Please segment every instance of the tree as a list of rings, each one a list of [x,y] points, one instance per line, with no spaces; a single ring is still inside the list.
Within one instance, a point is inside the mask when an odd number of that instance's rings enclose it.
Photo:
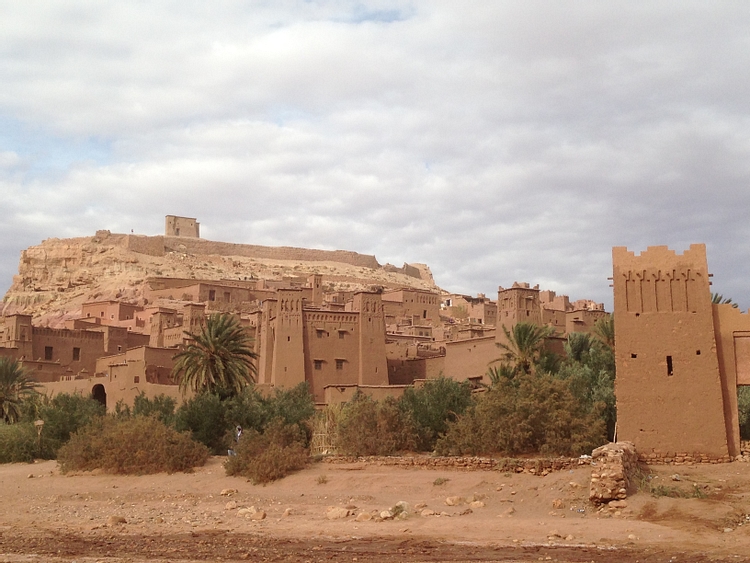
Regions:
[[[733,302],[732,298],[724,298],[723,295],[716,293],[712,293],[712,304],[729,304],[734,308],[738,308],[738,304]]]
[[[514,375],[521,373],[530,374],[538,364],[542,356],[545,339],[551,336],[554,331],[553,327],[536,325],[532,323],[520,322],[509,331],[503,324],[502,328],[506,337],[507,343],[496,344],[505,351],[504,355],[490,363],[500,362],[513,366]]]
[[[614,349],[615,344],[614,315],[609,315],[599,319],[595,322],[593,332],[594,336],[595,336],[612,349]]]
[[[0,420],[6,423],[15,423],[21,418],[21,405],[23,400],[36,394],[36,384],[29,379],[19,360],[4,357],[0,359]]]
[[[252,341],[236,317],[228,314],[219,313],[208,316],[196,333],[185,332],[190,340],[186,347],[174,356],[175,363],[172,372],[183,391],[190,388],[196,392],[206,391],[211,392],[223,391],[236,394],[253,381],[256,370],[254,362],[258,355],[251,348]]]

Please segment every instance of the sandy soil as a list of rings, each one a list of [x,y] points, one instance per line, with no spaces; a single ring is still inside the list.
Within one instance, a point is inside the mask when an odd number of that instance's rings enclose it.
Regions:
[[[737,463],[705,466],[653,467],[654,482],[692,492],[696,483],[706,498],[658,498],[643,492],[630,497],[624,510],[598,510],[587,502],[589,467],[542,476],[484,471],[409,469],[353,463],[320,463],[268,486],[255,486],[244,479],[225,477],[221,458],[214,458],[191,474],[159,475],[134,477],[93,474],[61,475],[54,461],[0,466],[0,562],[41,561],[81,562],[204,561],[539,561],[626,561],[631,562],[750,561],[750,464]],[[357,521],[359,513],[377,514],[402,500],[411,505],[406,519]],[[346,507],[352,515],[334,521],[326,517],[329,507]],[[264,520],[251,520],[246,507],[266,512]],[[453,495],[467,499],[467,503],[447,507],[445,500]],[[421,516],[421,510],[435,511],[435,515]],[[473,499],[481,501],[472,508],[468,503]]]

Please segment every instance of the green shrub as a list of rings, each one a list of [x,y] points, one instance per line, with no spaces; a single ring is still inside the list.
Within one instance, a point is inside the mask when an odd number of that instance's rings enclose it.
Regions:
[[[171,426],[174,424],[176,401],[171,397],[161,394],[156,396],[150,400],[143,391],[134,400],[134,404],[132,412],[132,416],[155,416],[167,426]]]
[[[71,435],[79,429],[106,415],[106,407],[94,399],[78,394],[63,394],[55,395],[52,399],[45,398],[39,408],[39,416],[44,422],[42,433],[40,457],[47,458],[54,458],[59,448],[70,439]]]
[[[746,386],[738,386],[738,410],[739,418],[740,436],[742,440],[750,440],[750,387]]]
[[[276,388],[270,398],[263,400],[265,424],[280,418],[287,424],[297,425],[305,431],[306,438],[305,445],[309,445],[310,435],[309,428],[311,419],[315,413],[315,404],[307,383],[303,382],[288,390]]]
[[[298,426],[304,433],[305,439],[303,443],[306,448],[309,443],[310,433],[308,422],[315,412],[315,408],[312,396],[305,382],[289,390],[276,389],[270,398],[262,398],[253,387],[248,386],[240,394],[222,396],[218,394],[203,393],[194,397],[182,405],[175,414],[175,427],[181,431],[189,431],[194,439],[206,445],[215,454],[224,454],[233,444],[234,429],[238,424],[246,432],[253,430],[263,433],[267,425],[277,419]]]
[[[309,454],[304,445],[306,438],[305,433],[299,425],[285,423],[282,419],[278,418],[268,424],[263,433],[253,429],[245,432],[241,438],[235,449],[236,455],[230,456],[225,464],[226,475],[239,475],[249,478],[256,484],[262,484],[283,478],[289,473],[303,468],[309,461]]]
[[[606,441],[606,427],[599,413],[595,411],[588,411],[572,393],[565,382],[550,375],[519,375],[512,380],[501,381],[478,400],[477,405],[451,424],[448,433],[437,441],[436,450],[439,454],[458,455],[500,454],[511,455],[534,453],[569,455],[577,455],[591,450]]]
[[[339,417],[336,441],[336,447],[342,454],[355,456],[378,455],[391,455],[399,451],[413,450],[416,446],[414,426],[410,419],[400,408],[396,400],[388,398],[382,401],[376,401],[361,393],[356,393],[352,401],[343,406]]]
[[[33,424],[29,423],[6,424],[0,423],[0,463],[32,462],[37,455],[37,431]]]
[[[73,470],[84,471],[100,469],[108,473],[119,474],[149,474],[161,472],[173,473],[179,471],[187,471],[196,466],[203,465],[208,458],[209,452],[206,447],[191,440],[187,434],[181,434],[166,425],[154,416],[134,416],[130,418],[119,419],[112,417],[104,417],[95,420],[72,435],[70,440],[58,450],[58,459],[63,473]]]
[[[205,445],[214,454],[225,454],[230,444],[227,436],[231,431],[231,423],[226,420],[227,405],[220,398],[217,394],[209,393],[203,393],[195,396],[181,405],[175,415],[175,428],[180,432],[189,432],[192,439]]]
[[[416,435],[416,448],[421,451],[432,451],[439,436],[447,431],[449,421],[453,421],[473,403],[470,385],[466,382],[460,382],[444,377],[427,380],[420,389],[407,388],[399,401],[402,410],[406,412],[413,422]]]

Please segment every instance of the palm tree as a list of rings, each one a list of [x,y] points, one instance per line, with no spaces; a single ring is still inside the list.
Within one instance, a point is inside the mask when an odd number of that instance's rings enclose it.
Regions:
[[[36,391],[37,384],[30,380],[22,366],[19,360],[4,357],[0,359],[0,420],[6,423],[15,423],[20,419],[21,413],[21,404],[24,399],[34,395]]]
[[[584,356],[588,353],[591,348],[592,342],[591,337],[588,333],[578,332],[573,332],[568,335],[568,339],[564,346],[568,358],[573,361],[579,363],[583,362]]]
[[[551,326],[541,326],[525,322],[520,322],[512,327],[510,332],[504,325],[502,326],[507,342],[505,343],[500,342],[496,344],[505,351],[504,355],[490,363],[499,362],[513,366],[514,373],[521,373],[530,374],[539,361],[542,354],[545,339],[553,334],[554,330]]]
[[[733,302],[732,298],[724,298],[722,294],[712,293],[712,304],[730,304],[734,308],[738,308],[738,304]]]
[[[593,332],[594,335],[611,348],[614,349],[615,343],[614,315],[608,315],[597,320],[594,325]]]
[[[190,341],[185,348],[174,356],[175,363],[172,372],[183,392],[189,387],[196,392],[204,391],[215,392],[222,390],[237,393],[254,380],[256,369],[254,362],[258,355],[251,348],[252,340],[235,316],[224,313],[216,313],[206,318],[196,333],[185,332]]]

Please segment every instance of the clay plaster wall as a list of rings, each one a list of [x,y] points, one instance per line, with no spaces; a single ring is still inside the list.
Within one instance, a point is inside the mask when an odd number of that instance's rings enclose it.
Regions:
[[[200,234],[199,224],[195,218],[191,218],[169,215],[165,216],[165,235],[170,236],[192,237],[199,238]]]
[[[401,318],[415,319],[414,324],[429,324],[433,326],[441,325],[440,312],[440,298],[439,294],[427,291],[407,289],[400,289],[383,293],[382,300],[386,318],[392,323]]]
[[[490,362],[500,357],[501,352],[496,346],[494,336],[445,343],[446,354],[444,361],[444,376],[459,381],[481,378],[480,380],[486,382],[486,376]]]
[[[675,453],[702,454],[715,458],[736,454],[727,432],[729,422],[725,420],[724,396],[717,354],[705,245],[693,245],[681,255],[663,246],[650,247],[638,256],[623,247],[613,248],[616,354],[616,389],[618,416],[618,440],[633,441],[639,454],[669,457]]]

